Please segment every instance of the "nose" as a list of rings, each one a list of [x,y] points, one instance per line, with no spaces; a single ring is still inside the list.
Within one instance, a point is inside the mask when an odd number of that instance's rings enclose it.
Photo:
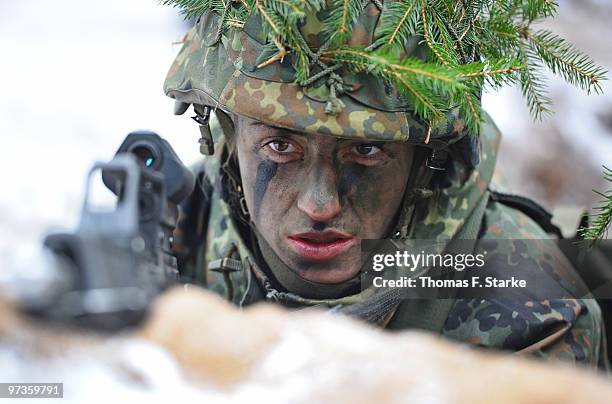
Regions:
[[[341,209],[337,187],[337,179],[335,171],[331,165],[324,163],[324,166],[311,170],[307,176],[306,181],[299,195],[297,204],[298,208],[316,222],[326,222],[332,219],[340,213]]]

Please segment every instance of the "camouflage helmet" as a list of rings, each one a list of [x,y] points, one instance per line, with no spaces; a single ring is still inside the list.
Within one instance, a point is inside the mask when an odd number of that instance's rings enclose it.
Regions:
[[[310,78],[297,82],[294,55],[290,52],[278,58],[278,47],[270,43],[259,14],[253,12],[239,29],[224,29],[223,23],[228,18],[211,9],[206,11],[187,35],[182,48],[168,73],[164,87],[165,94],[177,101],[175,113],[183,114],[191,103],[200,112],[206,107],[251,118],[266,124],[306,133],[327,134],[344,138],[355,138],[379,141],[403,141],[432,149],[434,165],[438,151],[446,156],[452,145],[463,139],[454,149],[459,150],[462,159],[472,166],[478,163],[478,136],[466,136],[468,129],[456,110],[450,110],[433,127],[418,119],[409,102],[387,81],[365,72],[351,72],[328,63],[319,51],[325,40],[321,32],[322,21],[329,10],[321,10],[308,13],[299,25],[299,31],[316,60],[312,65]],[[380,3],[372,1],[367,3],[352,27],[352,34],[344,44],[353,47],[367,47],[375,40],[377,29],[380,24]],[[424,59],[426,50],[417,37],[406,41],[402,50],[403,55]]]

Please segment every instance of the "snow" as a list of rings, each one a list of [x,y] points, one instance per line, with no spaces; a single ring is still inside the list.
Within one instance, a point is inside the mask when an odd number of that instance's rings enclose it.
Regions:
[[[6,383],[64,383],[62,403],[99,403],[104,404],[111,402],[147,403],[190,402],[209,402],[220,403],[229,402],[217,392],[199,388],[186,379],[173,357],[167,352],[153,344],[138,340],[110,341],[107,347],[103,345],[87,351],[76,350],[62,356],[50,359],[27,357],[11,348],[0,343],[0,379]],[[19,403],[39,403],[40,399],[20,399]]]
[[[40,0],[26,0],[17,2],[3,2],[0,17],[0,52],[3,61],[0,68],[0,130],[2,141],[0,160],[0,182],[2,188],[0,202],[0,267],[9,262],[16,245],[36,244],[48,228],[72,228],[78,221],[86,172],[96,160],[109,160],[126,134],[135,129],[150,128],[169,140],[184,162],[193,162],[198,156],[197,139],[199,135],[196,125],[189,118],[173,116],[173,101],[163,95],[162,85],[165,75],[179,47],[172,44],[180,39],[189,27],[173,9],[160,6],[155,0],[106,0],[102,2],[67,0],[56,2]]]

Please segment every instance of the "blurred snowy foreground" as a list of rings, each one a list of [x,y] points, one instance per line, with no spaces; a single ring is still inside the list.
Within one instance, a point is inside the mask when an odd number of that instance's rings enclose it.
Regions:
[[[337,315],[309,312],[290,314],[270,305],[259,305],[241,312],[208,292],[193,288],[188,291],[180,289],[169,292],[158,301],[150,317],[138,331],[111,338],[84,334],[30,321],[20,316],[8,304],[0,303],[0,379],[4,382],[64,382],[64,403],[99,403],[118,402],[141,403],[195,402],[218,403],[488,403],[605,403],[612,394],[612,382],[588,371],[505,355],[476,351],[420,332],[386,333]]]

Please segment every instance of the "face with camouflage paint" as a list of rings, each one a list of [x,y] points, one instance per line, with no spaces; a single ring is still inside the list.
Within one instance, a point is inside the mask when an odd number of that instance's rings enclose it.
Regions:
[[[404,194],[413,157],[414,147],[402,142],[373,142],[366,139],[346,139],[320,134],[305,134],[270,126],[239,116],[236,120],[236,147],[245,197],[249,211],[258,231],[281,261],[301,277],[312,282],[331,284],[341,283],[355,277],[360,269],[360,239],[382,238],[389,235]]]

